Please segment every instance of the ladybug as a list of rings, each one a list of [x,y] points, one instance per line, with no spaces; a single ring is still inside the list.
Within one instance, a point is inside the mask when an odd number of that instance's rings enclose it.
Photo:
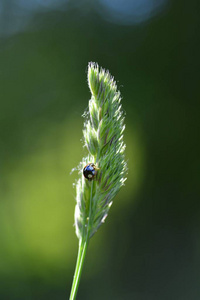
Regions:
[[[90,181],[94,179],[98,169],[95,165],[94,163],[88,163],[83,169],[83,173],[84,177]]]

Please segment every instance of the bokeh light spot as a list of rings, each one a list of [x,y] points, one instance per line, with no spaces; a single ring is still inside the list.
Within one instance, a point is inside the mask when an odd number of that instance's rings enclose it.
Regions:
[[[135,23],[139,23],[143,22],[147,20],[153,16],[158,13],[163,9],[167,2],[167,0],[157,0],[159,1],[151,0],[118,0],[114,1],[104,0],[99,0],[99,2],[102,6],[103,10],[102,11],[102,17],[103,17],[112,22],[129,25],[131,25]]]

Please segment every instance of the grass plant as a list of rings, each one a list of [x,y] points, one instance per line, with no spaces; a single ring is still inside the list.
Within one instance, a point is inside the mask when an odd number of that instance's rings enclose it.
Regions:
[[[126,179],[127,170],[127,166],[124,155],[125,149],[125,145],[123,141],[123,132],[125,128],[124,121],[124,114],[121,105],[121,98],[120,93],[117,89],[116,83],[110,73],[99,67],[97,63],[90,62],[88,66],[88,83],[91,93],[91,98],[89,101],[89,108],[86,115],[83,132],[85,146],[87,147],[88,155],[82,159],[79,169],[79,178],[76,183],[76,195],[75,222],[76,234],[79,240],[79,246],[75,271],[70,296],[70,300],[76,299],[79,284],[84,261],[90,239],[104,222],[107,216],[112,203],[113,199],[123,185]],[[93,172],[87,171],[92,174],[89,179],[83,176],[83,168],[90,163],[94,165]]]

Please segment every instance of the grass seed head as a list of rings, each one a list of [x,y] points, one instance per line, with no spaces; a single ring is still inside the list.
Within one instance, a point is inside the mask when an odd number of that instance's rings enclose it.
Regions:
[[[82,159],[82,169],[89,163],[94,163],[97,169],[96,175],[93,180],[87,180],[82,174],[82,170],[80,170],[80,177],[76,184],[76,200],[75,219],[76,233],[79,238],[83,238],[89,230],[89,236],[91,237],[105,220],[112,203],[112,200],[126,180],[127,168],[124,156],[125,149],[125,145],[123,141],[123,132],[125,128],[124,121],[124,116],[120,102],[121,98],[120,93],[117,89],[116,83],[110,73],[99,67],[96,63],[90,62],[88,66],[88,83],[91,93],[91,98],[89,101],[89,114],[87,114],[87,119],[84,124],[83,136],[85,145],[88,150],[88,156]]]

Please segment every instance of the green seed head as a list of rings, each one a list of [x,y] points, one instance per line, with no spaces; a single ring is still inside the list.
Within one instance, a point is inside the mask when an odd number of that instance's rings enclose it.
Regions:
[[[127,172],[127,166],[124,157],[125,145],[123,141],[123,132],[125,128],[124,121],[124,115],[120,105],[121,100],[120,93],[117,89],[116,83],[110,73],[99,67],[98,64],[90,62],[88,66],[88,83],[91,93],[91,98],[89,101],[89,114],[87,114],[87,119],[84,124],[84,128],[83,132],[85,144],[88,150],[88,156],[83,159],[81,164],[82,169],[89,163],[94,163],[96,167],[96,171],[93,180],[89,180],[83,176],[82,171],[76,185],[76,200],[75,219],[76,233],[79,238],[83,238],[88,232],[90,237],[94,234],[106,218],[114,197],[124,183]]]

